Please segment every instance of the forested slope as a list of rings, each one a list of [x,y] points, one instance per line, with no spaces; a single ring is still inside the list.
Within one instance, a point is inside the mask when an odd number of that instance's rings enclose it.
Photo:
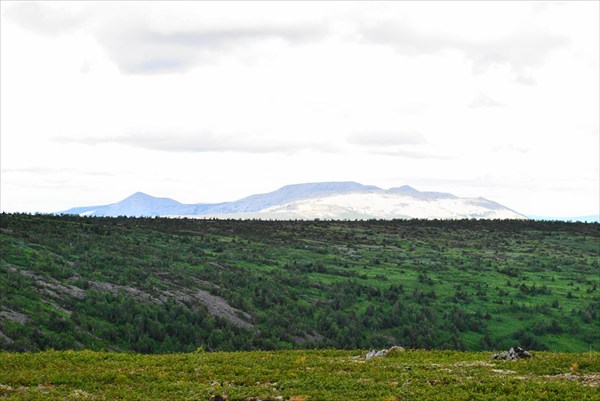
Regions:
[[[599,262],[600,225],[580,223],[470,220],[444,221],[258,221],[139,218],[89,218],[70,216],[1,214],[0,339],[1,349],[20,350],[86,348],[146,352],[190,351],[195,349],[230,350],[304,348],[322,347],[353,348],[381,347],[396,344],[413,348],[503,349],[518,343],[525,348],[575,351],[599,350],[600,291]]]

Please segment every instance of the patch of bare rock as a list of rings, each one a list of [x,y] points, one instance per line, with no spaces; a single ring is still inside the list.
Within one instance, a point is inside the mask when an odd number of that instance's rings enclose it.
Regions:
[[[89,280],[89,285],[91,289],[103,292],[108,292],[116,295],[121,292],[125,293],[134,298],[143,302],[151,302],[156,303],[165,302],[169,299],[173,299],[193,305],[204,305],[210,314],[223,319],[240,328],[248,330],[254,330],[253,317],[246,312],[233,307],[226,300],[203,289],[188,289],[156,290],[151,293],[131,286]],[[34,280],[34,284],[40,292],[55,300],[63,300],[66,296],[82,300],[85,296],[85,290],[76,286],[64,284],[53,278],[39,275],[33,272],[24,269],[20,269],[10,266],[9,270]],[[27,317],[10,310],[0,311],[0,319],[8,319],[24,323]],[[206,288],[215,289],[219,287],[206,281],[197,280],[196,284]],[[51,304],[66,313],[70,313],[53,303]],[[72,279],[77,279],[76,275]]]
[[[0,320],[9,320],[22,324],[26,323],[29,319],[26,315],[7,308],[0,311]]]
[[[9,271],[17,273],[21,275],[33,279],[36,287],[40,288],[40,291],[56,299],[61,299],[64,294],[79,299],[83,299],[85,295],[84,290],[78,287],[69,285],[64,285],[57,280],[53,278],[39,275],[24,269],[18,269],[10,266]]]
[[[228,304],[226,300],[218,296],[210,294],[209,292],[202,290],[197,290],[195,294],[195,298],[201,301],[207,308],[210,313],[216,316],[218,316],[227,320],[235,326],[248,330],[253,328],[253,325],[245,321],[252,319],[252,316],[245,312],[235,308]]]

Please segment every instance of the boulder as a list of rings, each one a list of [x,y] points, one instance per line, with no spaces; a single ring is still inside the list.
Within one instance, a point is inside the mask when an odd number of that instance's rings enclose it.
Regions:
[[[374,349],[370,351],[365,355],[365,359],[367,360],[378,357],[384,357],[388,355],[389,353],[394,352],[404,351],[404,347],[394,346],[388,349],[383,349],[378,351]]]
[[[525,350],[519,347],[512,347],[507,351],[502,352],[491,355],[491,359],[498,359],[511,360],[515,361],[522,358],[528,358],[532,357],[532,354]]]

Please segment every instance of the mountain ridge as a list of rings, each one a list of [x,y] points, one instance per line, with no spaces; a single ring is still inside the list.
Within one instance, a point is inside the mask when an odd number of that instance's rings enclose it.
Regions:
[[[482,198],[461,198],[449,193],[425,191],[420,191],[408,185],[386,189],[371,185],[365,185],[352,181],[332,182],[294,183],[270,192],[251,195],[235,201],[215,203],[204,203],[184,204],[170,198],[159,198],[141,192],[137,192],[118,202],[105,205],[71,208],[57,214],[76,214],[84,216],[177,217],[208,217],[241,218],[292,219],[308,219],[323,218],[327,219],[412,218],[507,218],[527,219],[526,216],[493,201]]]

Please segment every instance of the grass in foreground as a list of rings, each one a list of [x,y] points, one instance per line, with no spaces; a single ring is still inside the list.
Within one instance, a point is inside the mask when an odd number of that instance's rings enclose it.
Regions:
[[[297,401],[332,400],[600,400],[600,353],[562,353],[536,352],[533,358],[514,362],[491,360],[488,352],[420,351],[394,352],[386,357],[367,360],[355,357],[365,352],[325,350],[318,351],[227,352],[156,355],[126,354],[86,351],[50,351],[35,353],[0,353],[0,398],[15,400],[77,400],[204,400],[212,399],[243,400],[252,397],[268,400],[284,399]]]

